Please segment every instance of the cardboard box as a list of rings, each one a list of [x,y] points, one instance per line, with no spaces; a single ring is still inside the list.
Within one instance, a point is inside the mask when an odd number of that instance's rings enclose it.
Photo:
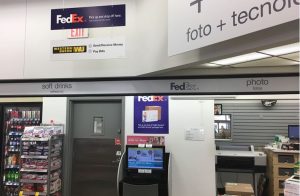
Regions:
[[[161,106],[147,106],[146,105],[145,110],[156,110],[158,115],[158,120],[161,120],[161,110],[162,110]]]
[[[226,183],[225,186],[225,190],[226,194],[242,196],[254,196],[254,191],[251,184],[239,183]]]

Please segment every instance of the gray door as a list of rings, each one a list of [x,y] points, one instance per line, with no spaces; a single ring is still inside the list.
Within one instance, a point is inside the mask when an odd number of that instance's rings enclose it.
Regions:
[[[115,138],[121,138],[122,114],[122,104],[121,100],[111,100],[109,101],[85,102],[74,102],[73,107],[72,132],[73,130],[73,148],[72,169],[71,192],[71,196],[117,196],[117,176],[118,162],[120,157],[117,153],[121,151],[121,146],[115,144]]]

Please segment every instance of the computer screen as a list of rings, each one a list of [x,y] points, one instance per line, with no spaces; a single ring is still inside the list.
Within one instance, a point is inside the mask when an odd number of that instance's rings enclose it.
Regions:
[[[136,146],[127,146],[127,165],[128,169],[148,169],[163,170],[164,168],[164,147],[141,147],[143,148]]]
[[[291,139],[299,139],[299,125],[288,125],[288,138]]]

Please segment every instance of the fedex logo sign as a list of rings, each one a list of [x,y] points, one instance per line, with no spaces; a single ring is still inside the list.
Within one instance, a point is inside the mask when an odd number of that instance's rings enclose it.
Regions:
[[[164,98],[164,96],[138,96],[138,102],[155,102],[153,101],[157,102],[161,102],[165,101]]]
[[[56,19],[56,23],[58,24],[62,24],[69,23],[67,24],[74,23],[83,23],[84,21],[84,17],[82,16],[78,16],[78,14],[70,14],[70,16],[68,17],[64,17],[61,15],[57,15]]]

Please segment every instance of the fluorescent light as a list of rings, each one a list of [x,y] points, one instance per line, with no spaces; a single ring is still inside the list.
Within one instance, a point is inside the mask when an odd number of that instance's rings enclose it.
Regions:
[[[203,64],[203,66],[208,67],[219,67],[223,66],[223,65],[211,63],[207,63]]]
[[[293,43],[295,44],[291,44],[282,46],[269,49],[260,51],[261,52],[267,54],[273,55],[275,56],[287,54],[297,52],[300,50],[300,46],[299,43]]]
[[[212,62],[210,63],[221,65],[228,65],[240,63],[251,61],[255,60],[262,59],[270,57],[271,56],[259,53],[251,53],[243,55],[242,55],[225,59],[220,60]]]

